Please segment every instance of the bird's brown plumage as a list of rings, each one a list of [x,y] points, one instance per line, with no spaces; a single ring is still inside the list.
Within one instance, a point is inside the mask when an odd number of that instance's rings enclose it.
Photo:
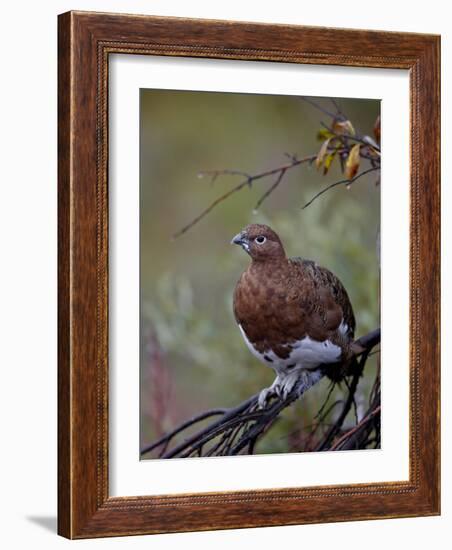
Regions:
[[[248,268],[241,276],[234,291],[233,306],[236,321],[241,327],[248,341],[258,353],[264,355],[271,351],[282,360],[289,358],[295,344],[306,338],[319,343],[326,342],[331,343],[340,348],[340,359],[344,360],[349,356],[355,328],[355,320],[351,304],[345,288],[336,276],[328,269],[318,266],[315,262],[298,258],[287,258],[281,241],[277,234],[266,225],[254,224],[248,226],[232,240],[240,245],[248,252],[252,260]]]

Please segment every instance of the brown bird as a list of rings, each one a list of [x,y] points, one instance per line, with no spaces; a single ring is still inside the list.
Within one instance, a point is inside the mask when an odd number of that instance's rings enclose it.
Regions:
[[[318,381],[324,374],[319,367],[327,364],[345,362],[353,356],[353,342],[355,327],[355,320],[352,307],[345,288],[336,276],[327,269],[319,266],[313,261],[300,258],[287,258],[283,245],[278,235],[267,225],[251,224],[234,237],[231,243],[240,245],[252,258],[248,268],[241,276],[235,288],[233,300],[234,315],[244,339],[252,354],[275,371],[276,379],[270,387],[260,391],[259,406],[264,407],[268,399],[275,394],[284,399],[300,380],[309,386]]]

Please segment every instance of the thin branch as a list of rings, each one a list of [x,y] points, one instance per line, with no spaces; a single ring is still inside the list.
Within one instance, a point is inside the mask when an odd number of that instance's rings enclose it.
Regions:
[[[341,139],[345,139],[353,141],[361,144],[366,147],[371,147],[380,153],[380,147],[376,144],[370,143],[363,138],[357,135],[352,135],[348,133],[340,133],[336,132],[329,126],[321,121],[321,125],[331,134],[336,138]],[[363,156],[367,159],[368,157]]]
[[[356,425],[358,422],[358,414],[357,405],[354,393],[353,391],[352,398],[352,403],[354,411],[355,421]],[[344,382],[349,392],[352,393],[352,390],[350,385],[346,378],[345,377]]]
[[[328,403],[329,400],[336,385],[336,381],[331,381],[329,390],[324,402],[317,413],[314,418],[317,419],[321,419],[325,408]]]
[[[316,159],[317,155],[312,155],[299,159],[293,157],[291,162],[263,172],[253,175],[242,173],[242,175],[247,175],[245,179],[216,199],[196,217],[173,235],[173,239],[176,239],[185,233],[200,221],[216,207],[231,196],[247,186],[251,186],[253,182],[275,174],[285,173],[289,169],[307,162],[312,162]],[[222,170],[210,172],[211,174],[216,174],[217,176],[221,174],[234,175],[241,174],[237,171]],[[209,173],[209,172],[200,172],[203,173]]]
[[[324,114],[332,118],[333,119],[337,118],[336,114],[335,114],[321,106],[310,98],[303,96],[303,97],[299,98],[312,106]]]
[[[194,417],[151,445],[144,448],[142,454],[156,448],[160,445],[165,444],[165,452],[160,454],[160,458],[168,458],[196,456],[212,456],[235,455],[244,451],[249,453],[253,452],[256,444],[278,419],[281,412],[290,405],[327,374],[329,369],[339,366],[326,365],[308,373],[306,370],[294,389],[285,399],[273,398],[263,410],[258,407],[259,392],[237,406],[229,409],[214,409],[201,414]],[[352,403],[350,393],[354,392],[369,352],[380,340],[380,330],[376,329],[356,341],[357,349],[364,350],[359,352],[357,356],[362,355],[359,363],[360,367],[351,384],[351,390],[341,415],[345,418]],[[166,451],[175,436],[202,419],[218,414],[222,417],[195,432],[182,441]],[[331,434],[331,439],[336,435],[343,421],[334,423],[335,430]]]
[[[219,204],[231,196],[235,193],[239,191],[248,184],[248,180],[245,180],[222,195],[215,200],[205,209],[189,223],[182,228],[173,235],[173,240],[185,233],[200,221],[211,211]]]
[[[333,188],[337,186],[345,184],[350,185],[356,181],[363,176],[372,172],[376,171],[380,169],[379,167],[373,167],[362,172],[350,179],[344,179],[331,184],[322,189],[322,190],[313,196],[301,209],[304,209],[311,205],[315,200],[328,191]]]
[[[379,405],[362,419],[358,424],[348,431],[335,442],[335,443],[329,450],[333,451],[340,449],[342,445],[346,442],[355,434],[359,431],[371,421],[375,416],[381,412],[381,406]]]
[[[206,430],[206,434],[200,439],[196,443],[196,447],[202,447],[206,443],[210,441],[214,438],[228,430],[236,427],[249,420],[258,420],[262,416],[258,413],[252,414],[250,414],[230,419],[226,423],[220,422],[214,429],[210,429]],[[172,458],[174,455],[174,451],[172,451],[163,456],[163,458]],[[189,450],[185,453],[180,456],[185,457],[190,455],[193,451]],[[185,441],[181,446],[187,447],[188,445]]]
[[[142,455],[147,453],[153,450],[166,442],[182,431],[195,424],[210,417],[218,415],[224,415],[227,409],[212,409],[197,415],[186,421],[172,431],[166,434],[152,444],[145,447],[141,450],[140,454]]]
[[[286,171],[287,170],[281,170],[281,171],[276,179],[276,180],[269,188],[259,199],[254,208],[256,212],[262,204],[274,191],[279,185]]]
[[[248,180],[253,177],[251,175],[245,172],[237,170],[225,169],[220,170],[214,170],[202,171],[198,172],[198,177],[201,178],[207,175],[211,177],[211,184],[213,184],[217,178],[217,177],[221,175],[240,176],[244,177]]]
[[[206,433],[215,429],[244,411],[257,404],[258,394],[256,394],[234,408],[228,410],[222,418],[208,426],[207,428],[198,432],[183,442],[170,452],[165,454],[163,458],[171,458],[189,446]]]
[[[331,103],[332,103],[335,108],[337,112],[337,115],[335,116],[343,118],[344,120],[348,119],[346,117],[339,106],[337,102],[334,98],[330,98]]]
[[[275,190],[280,184],[286,171],[307,162],[312,162],[319,156],[316,154],[300,159],[295,155],[285,153],[291,162],[263,172],[253,175],[243,171],[232,169],[202,171],[198,173],[199,178],[209,174],[212,185],[220,175],[243,176],[242,181],[214,200],[193,219],[179,230],[173,234],[173,239],[180,237],[198,223],[220,204],[247,186],[251,187],[253,182],[273,175],[277,176],[275,181],[269,188],[258,200],[254,209],[257,210],[262,204]],[[358,142],[364,146],[371,147],[379,154],[379,146],[369,138],[356,135],[335,132],[333,126],[334,122],[339,120],[343,121],[347,119],[334,98],[329,98],[337,112],[333,113],[308,97],[301,97],[301,99],[332,119],[333,123],[330,126],[322,122],[321,124],[333,135],[335,139],[339,139],[344,148],[340,156],[343,169],[344,158],[350,151],[349,141]],[[360,151],[360,156],[371,163],[372,168],[361,173],[349,180],[342,180],[331,184],[311,199],[303,208],[308,206],[323,193],[336,186],[345,183],[349,185],[364,175],[379,168],[379,159]]]
[[[354,396],[365,364],[371,348],[367,348],[362,354],[362,355],[355,373],[353,376],[352,381],[349,387],[349,391],[347,399],[339,416],[335,423],[331,426],[322,442],[317,446],[316,451],[323,451],[328,449],[330,444],[334,438],[339,432],[354,402]]]

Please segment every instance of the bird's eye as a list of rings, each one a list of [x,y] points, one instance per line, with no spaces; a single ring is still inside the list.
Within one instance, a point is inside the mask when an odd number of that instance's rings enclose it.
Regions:
[[[255,242],[260,245],[264,244],[266,241],[266,237],[264,236],[259,236],[255,238]]]

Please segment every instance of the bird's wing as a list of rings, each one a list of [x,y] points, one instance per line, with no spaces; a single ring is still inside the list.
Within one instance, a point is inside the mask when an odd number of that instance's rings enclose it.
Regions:
[[[290,260],[293,265],[300,269],[302,277],[309,282],[312,290],[309,294],[309,300],[307,304],[304,304],[311,313],[312,319],[316,319],[320,329],[326,329],[330,331],[334,331],[339,329],[342,322],[347,336],[351,339],[354,337],[355,325],[355,319],[351,303],[346,290],[340,280],[329,270],[318,265],[313,261],[300,258],[291,258]]]

